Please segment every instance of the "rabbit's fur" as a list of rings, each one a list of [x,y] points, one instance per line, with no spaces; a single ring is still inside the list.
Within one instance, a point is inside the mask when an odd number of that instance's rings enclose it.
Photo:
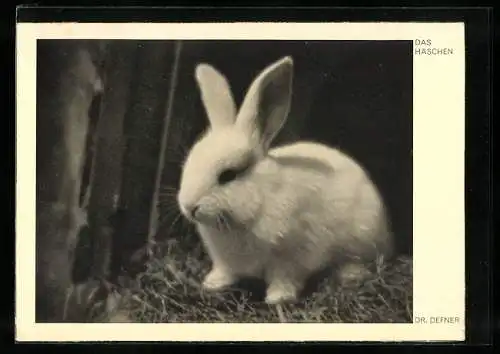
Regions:
[[[270,144],[285,122],[289,111],[292,94],[293,62],[291,57],[284,57],[266,68],[255,78],[238,112],[227,79],[209,64],[199,64],[196,69],[196,78],[210,125],[208,130],[193,146],[184,164],[178,198],[179,205],[183,215],[195,224],[214,265],[202,284],[206,290],[221,290],[244,276],[262,277],[267,283],[266,303],[279,303],[296,300],[306,281],[311,274],[330,264],[338,264],[345,276],[364,274],[364,264],[380,256],[391,257],[393,247],[392,235],[382,199],[377,189],[361,166],[342,152],[318,143],[305,141],[270,149]]]

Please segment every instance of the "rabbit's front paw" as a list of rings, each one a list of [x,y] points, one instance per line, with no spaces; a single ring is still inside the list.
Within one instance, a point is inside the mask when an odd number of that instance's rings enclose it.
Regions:
[[[290,284],[280,283],[281,284],[275,283],[269,286],[266,293],[265,302],[268,304],[274,304],[293,303],[297,302],[298,298],[298,289],[294,285]]]
[[[210,291],[219,291],[233,284],[235,280],[234,276],[229,272],[225,270],[218,268],[213,268],[207,275],[204,280],[202,285],[205,290]]]

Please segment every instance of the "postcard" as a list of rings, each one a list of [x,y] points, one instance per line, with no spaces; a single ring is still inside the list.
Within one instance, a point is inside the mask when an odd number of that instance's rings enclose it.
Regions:
[[[22,23],[17,24],[16,315],[17,341],[290,341],[299,342],[322,341],[462,341],[465,336],[465,248],[464,181],[465,117],[465,44],[463,23],[359,22],[305,23]]]

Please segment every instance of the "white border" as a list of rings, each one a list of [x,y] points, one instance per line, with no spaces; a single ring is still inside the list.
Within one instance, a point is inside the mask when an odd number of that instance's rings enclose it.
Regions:
[[[23,23],[17,25],[17,135],[16,306],[16,340],[59,341],[166,341],[170,340],[181,341],[270,341],[392,341],[463,340],[465,324],[464,199],[464,132],[465,52],[463,23],[262,23],[176,24],[128,23],[114,24],[40,23]],[[458,324],[240,324],[34,324],[35,302],[35,157],[36,39],[76,39],[222,39],[397,40],[431,39],[435,47],[453,48],[455,54],[447,56],[414,56],[414,259],[414,316],[435,316],[460,317]]]

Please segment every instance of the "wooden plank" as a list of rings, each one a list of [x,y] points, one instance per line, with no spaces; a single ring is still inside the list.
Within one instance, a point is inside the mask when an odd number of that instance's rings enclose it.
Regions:
[[[139,43],[138,58],[130,104],[125,117],[125,137],[126,145],[124,153],[124,163],[123,176],[120,193],[120,213],[117,219],[116,236],[113,240],[112,274],[119,274],[122,270],[133,273],[137,268],[133,267],[142,263],[140,257],[134,260],[133,255],[141,255],[140,251],[145,249],[150,241],[150,229],[159,160],[165,113],[165,105],[168,99],[172,70],[175,54],[175,42],[144,41]]]
[[[68,320],[65,304],[72,284],[71,274],[73,255],[80,227],[85,224],[85,215],[79,207],[80,190],[85,153],[85,144],[89,120],[87,114],[94,96],[102,87],[92,50],[86,42],[68,41],[38,41],[37,70],[37,149],[36,188],[37,196],[36,205],[37,211],[36,230],[37,234],[36,247],[36,322],[57,322]]]
[[[91,264],[91,274],[92,278],[105,279],[108,275],[112,250],[112,240],[114,228],[113,219],[117,211],[121,182],[124,145],[123,124],[128,101],[130,97],[132,75],[134,74],[137,46],[136,42],[122,41],[114,41],[109,46],[109,56],[104,70],[106,74],[105,87],[103,94],[99,121],[96,128],[96,137],[94,171],[91,187],[88,212],[89,224],[89,232],[92,243],[90,248],[92,252],[92,258],[87,261]]]

